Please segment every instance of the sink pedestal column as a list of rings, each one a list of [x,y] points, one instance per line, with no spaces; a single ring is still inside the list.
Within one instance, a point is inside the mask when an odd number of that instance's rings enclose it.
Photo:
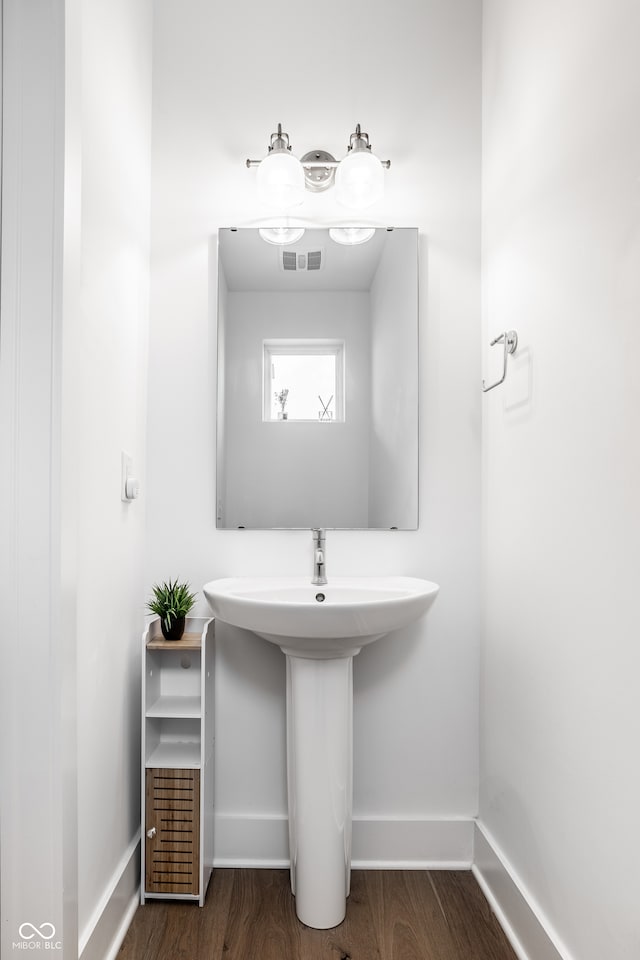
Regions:
[[[352,725],[353,708],[352,655],[334,659],[310,659],[287,653],[287,763],[289,831],[292,891],[296,898],[296,912],[299,919],[310,927],[325,929],[338,925],[344,919],[350,884],[352,807]]]

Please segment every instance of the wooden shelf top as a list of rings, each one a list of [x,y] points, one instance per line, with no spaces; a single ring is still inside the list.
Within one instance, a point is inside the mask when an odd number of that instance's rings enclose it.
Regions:
[[[167,641],[162,635],[154,637],[147,642],[147,650],[172,650],[176,651],[181,650],[201,650],[201,633],[191,633],[185,632],[180,640],[176,641]]]

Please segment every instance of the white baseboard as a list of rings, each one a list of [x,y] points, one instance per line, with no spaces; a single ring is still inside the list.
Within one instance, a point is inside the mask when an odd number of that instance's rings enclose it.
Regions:
[[[519,959],[524,960],[572,960],[571,956],[560,941],[509,863],[485,827],[477,821],[475,827],[473,873]]]
[[[140,900],[140,830],[125,852],[113,876],[112,880],[79,938],[78,960],[114,960],[119,950]]]
[[[216,813],[214,831],[214,867],[233,867],[284,868],[289,866],[288,843],[288,819],[286,815],[240,815]]]
[[[359,869],[470,869],[473,857],[473,821],[469,819],[436,819],[368,818],[355,816],[353,820],[352,867]]]
[[[352,866],[357,869],[470,869],[473,857],[473,821],[469,819],[445,820],[425,819],[370,818],[353,816]],[[242,867],[285,868],[289,866],[288,845],[288,822],[286,816],[233,815],[217,814],[215,824],[215,848],[214,867]]]

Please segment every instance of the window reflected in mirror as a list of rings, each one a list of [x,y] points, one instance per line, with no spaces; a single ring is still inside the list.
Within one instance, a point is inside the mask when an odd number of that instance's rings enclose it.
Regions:
[[[343,381],[344,359],[344,342],[313,339],[301,339],[264,341],[264,419],[272,421],[297,421],[328,422],[344,420],[344,394]]]

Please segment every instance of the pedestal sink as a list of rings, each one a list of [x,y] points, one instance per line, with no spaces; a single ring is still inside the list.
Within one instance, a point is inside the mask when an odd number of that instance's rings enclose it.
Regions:
[[[437,583],[406,577],[332,578],[324,586],[313,586],[308,578],[222,578],[208,583],[202,588],[216,619],[251,631],[280,647],[287,657],[287,765],[291,883],[299,919],[308,926],[324,929],[338,925],[344,919],[350,882],[352,791],[352,659],[367,644],[418,619],[429,608],[439,589]]]

